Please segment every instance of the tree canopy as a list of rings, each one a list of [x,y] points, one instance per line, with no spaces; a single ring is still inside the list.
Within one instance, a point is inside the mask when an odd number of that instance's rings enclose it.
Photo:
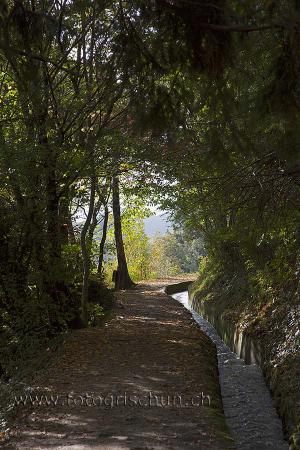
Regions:
[[[139,1],[7,0],[0,3],[0,211],[0,300],[1,338],[5,344],[2,359],[7,371],[11,370],[11,363],[33,339],[45,340],[71,326],[88,325],[91,286],[97,283],[105,293],[105,242],[114,215],[116,245],[119,267],[119,288],[132,286],[129,268],[136,242],[123,241],[122,224],[146,250],[146,240],[140,225],[128,225],[123,200],[126,195],[142,202],[158,203],[172,214],[177,227],[184,229],[195,248],[195,255],[206,254],[209,266],[230,278],[243,277],[252,293],[264,288],[289,290],[292,296],[298,290],[299,252],[299,181],[300,167],[299,138],[300,6],[298,1],[170,0]],[[179,259],[179,267],[194,267],[190,262]],[[176,245],[187,245],[178,232]],[[146,271],[145,258],[138,268]]]

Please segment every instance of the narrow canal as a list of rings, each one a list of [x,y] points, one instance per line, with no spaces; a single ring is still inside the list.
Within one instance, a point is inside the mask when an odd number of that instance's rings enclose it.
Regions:
[[[237,450],[288,450],[289,447],[283,436],[281,419],[278,416],[271,396],[266,384],[261,370],[259,366],[255,364],[247,364],[234,353],[230,349],[220,337],[214,327],[200,315],[191,309],[188,300],[188,292],[186,291],[181,293],[173,294],[172,297],[177,300],[186,308],[191,312],[194,319],[203,331],[207,334],[217,347],[219,374],[225,417],[235,442]]]

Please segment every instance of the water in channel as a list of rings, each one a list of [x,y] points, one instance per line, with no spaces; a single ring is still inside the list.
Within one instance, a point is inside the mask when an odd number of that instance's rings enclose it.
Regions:
[[[259,366],[255,364],[247,364],[234,353],[229,348],[222,340],[213,326],[200,315],[191,308],[188,301],[188,291],[172,295],[172,297],[178,301],[191,312],[194,319],[200,327],[209,337],[215,344],[217,348],[219,375],[224,411],[227,423],[235,442],[237,450],[288,450],[288,443],[283,439],[282,422],[278,416],[271,396],[266,384],[261,370]]]

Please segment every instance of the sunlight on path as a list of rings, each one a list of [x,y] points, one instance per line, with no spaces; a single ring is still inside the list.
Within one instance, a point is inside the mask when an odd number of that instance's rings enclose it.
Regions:
[[[10,440],[6,448],[10,450],[109,450],[113,449],[132,450],[228,450],[234,448],[224,417],[219,385],[215,346],[207,336],[191,319],[190,313],[176,301],[161,291],[166,282],[153,282],[146,285],[141,284],[130,290],[117,293],[119,302],[113,317],[102,327],[77,330],[66,335],[63,346],[54,358],[46,372],[40,373],[30,385],[31,396],[58,398],[56,403],[43,402],[19,409],[19,419],[11,429]]]

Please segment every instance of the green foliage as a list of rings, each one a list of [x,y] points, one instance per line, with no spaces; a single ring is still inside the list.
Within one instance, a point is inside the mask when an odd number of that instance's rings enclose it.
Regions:
[[[192,273],[197,272],[199,267],[199,263],[201,259],[205,254],[203,239],[200,237],[196,238],[186,232],[183,228],[177,227],[173,232],[168,234],[164,239],[164,245],[166,258],[173,262],[177,264],[180,269],[181,273]]]
[[[165,236],[159,236],[153,239],[151,246],[151,254],[150,259],[151,263],[150,268],[151,278],[163,278],[175,276],[181,273],[178,260],[175,260],[168,254],[173,243],[173,239],[171,235],[167,235]]]
[[[88,313],[90,318],[89,320],[89,324],[93,326],[95,326],[100,323],[102,322],[100,321],[104,318],[105,314],[103,306],[96,304],[90,303],[92,304],[88,304]]]
[[[90,279],[89,288],[89,304],[99,305],[105,313],[111,310],[113,305],[114,298],[112,293],[107,286],[103,279],[96,275],[92,275]]]
[[[112,305],[111,295],[101,279],[95,279],[99,254],[99,241],[103,235],[103,214],[106,208],[111,211],[111,180],[117,177],[121,180],[123,233],[130,274],[136,281],[151,277],[163,277],[196,270],[200,259],[203,287],[207,300],[214,282],[217,287],[219,300],[237,297],[265,299],[265,293],[288,291],[294,299],[297,295],[300,259],[299,150],[299,2],[207,1],[198,2],[180,1],[82,2],[25,1],[3,2],[0,8],[0,254],[0,327],[2,363],[10,374],[18,358],[58,333],[80,325],[82,278],[88,267],[90,322],[95,325]],[[149,240],[144,231],[142,221],[149,213],[146,205],[149,198],[171,212],[179,226],[173,234]],[[109,279],[116,263],[112,224],[110,220],[106,247],[104,272]],[[96,180],[95,202],[90,224],[86,220],[91,190],[90,179]],[[84,241],[79,239],[84,224],[88,225]]]

